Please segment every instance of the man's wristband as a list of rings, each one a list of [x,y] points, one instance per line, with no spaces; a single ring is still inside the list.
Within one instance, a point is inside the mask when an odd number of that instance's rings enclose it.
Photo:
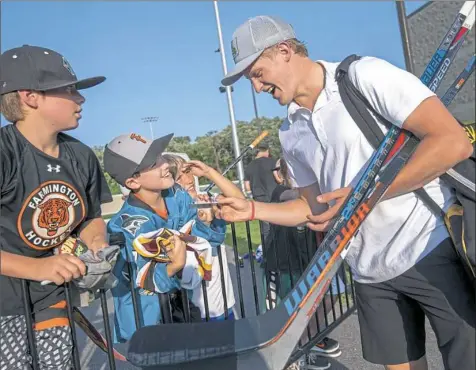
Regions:
[[[251,216],[250,221],[253,221],[255,218],[255,202],[252,200],[250,200],[251,206]]]

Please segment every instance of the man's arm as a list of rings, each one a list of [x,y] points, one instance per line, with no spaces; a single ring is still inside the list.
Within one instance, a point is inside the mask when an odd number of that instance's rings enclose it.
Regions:
[[[107,239],[107,235],[106,224],[102,218],[98,217],[88,222],[87,226],[82,229],[79,235],[81,239],[92,251],[96,252],[100,249],[108,245]]]
[[[459,162],[469,157],[472,152],[472,147],[459,124],[435,94],[414,75],[378,58],[365,58],[353,64],[349,70],[349,77],[376,110],[390,122],[411,132],[421,140],[415,152],[404,168],[400,172],[386,194],[386,199],[410,192],[421,187],[439,176]]]
[[[313,184],[299,189],[300,198],[280,203],[266,203],[254,201],[255,213],[254,218],[263,221],[279,225],[292,227],[305,225],[310,214],[318,214],[327,209],[327,205],[319,204],[316,199],[320,192],[317,182]],[[251,220],[252,214],[252,206],[250,201],[233,198],[222,198],[218,200],[221,206],[217,211],[220,218],[230,222]]]
[[[420,188],[441,175],[458,163],[470,157],[473,152],[473,148],[465,132],[456,120],[437,97],[430,97],[422,102],[408,117],[402,127],[411,132],[421,140],[414,153],[406,165],[399,173],[383,198],[388,199]]]
[[[244,184],[245,185],[245,189],[247,192],[251,192],[250,181],[245,181]]]

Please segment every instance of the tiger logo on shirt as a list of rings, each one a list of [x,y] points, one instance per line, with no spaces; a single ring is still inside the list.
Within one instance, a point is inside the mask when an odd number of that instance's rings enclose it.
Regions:
[[[70,234],[80,223],[86,215],[85,203],[79,192],[69,183],[57,180],[59,181],[47,181],[31,192],[24,202],[18,217],[17,224],[19,234],[24,242],[30,247],[37,250],[47,250],[61,245]]]

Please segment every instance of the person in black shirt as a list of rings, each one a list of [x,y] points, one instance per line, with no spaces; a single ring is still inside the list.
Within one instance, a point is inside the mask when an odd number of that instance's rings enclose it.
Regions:
[[[245,187],[246,191],[251,191],[254,200],[264,202],[270,202],[272,193],[277,185],[271,169],[276,168],[276,160],[272,158],[271,159],[269,146],[264,143],[257,145],[258,152],[255,159],[249,163],[245,171]]]
[[[2,296],[0,303],[0,370],[31,368],[31,355],[28,351],[22,291],[25,287],[21,280],[27,281],[26,288],[31,300],[38,358],[40,369],[70,369],[72,365],[71,354],[72,344],[63,284],[86,274],[85,264],[78,258],[69,254],[55,254],[54,249],[59,246],[70,236],[79,237],[93,253],[108,245],[105,222],[101,217],[100,203],[111,202],[112,198],[98,160],[93,151],[81,142],[63,133],[78,126],[84,98],[78,91],[102,83],[106,78],[100,77],[78,80],[68,61],[55,51],[40,47],[26,45],[3,52],[0,58],[0,110],[4,117],[12,123],[0,128],[0,244],[1,248],[0,285]],[[54,283],[41,285],[45,279]]]
[[[272,194],[277,185],[272,171],[276,166],[276,160],[270,157],[270,151],[269,146],[263,142],[257,146],[258,152],[255,159],[249,163],[245,171],[245,191],[251,191],[253,199],[262,202],[270,202]],[[269,233],[269,223],[260,221],[261,232],[263,241],[267,240]]]

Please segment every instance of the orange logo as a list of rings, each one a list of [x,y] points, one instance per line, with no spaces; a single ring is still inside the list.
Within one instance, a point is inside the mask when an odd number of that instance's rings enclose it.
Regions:
[[[66,182],[62,181],[49,181],[42,184],[31,193],[25,200],[17,220],[17,228],[20,236],[25,243],[30,247],[39,250],[47,250],[62,244],[65,240],[84,218],[86,214],[85,203],[81,195],[73,186]]]
[[[139,141],[145,144],[146,142],[146,141],[142,136],[138,134],[132,133],[130,136],[131,139]]]

